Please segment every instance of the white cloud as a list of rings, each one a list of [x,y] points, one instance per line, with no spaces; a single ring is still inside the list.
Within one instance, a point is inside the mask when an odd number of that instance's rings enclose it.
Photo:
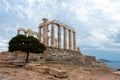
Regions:
[[[5,0],[3,0],[0,2],[1,8],[3,8],[5,12],[9,12],[11,9],[11,7],[10,3],[9,3]]]
[[[82,1],[78,0],[73,0],[75,1],[71,0],[73,1],[69,4],[68,4],[72,12],[73,11],[77,17],[76,19],[85,24],[87,26],[81,26],[81,24],[79,24],[80,27],[76,29],[79,31],[80,31],[80,29],[80,28],[85,27],[86,27],[84,32],[78,33],[78,34],[82,34],[82,36],[80,36],[78,35],[78,40],[77,38],[78,44],[82,45],[86,45],[100,47],[101,45],[104,45],[107,49],[108,48],[110,48],[107,46],[112,46],[114,48],[116,46],[120,47],[118,43],[115,42],[115,38],[112,36],[114,36],[118,35],[120,30],[120,26],[117,25],[120,23],[119,18],[120,20],[120,14],[119,16],[120,10],[119,5],[120,1],[119,0],[115,1],[107,0],[106,1],[102,0],[86,0]],[[84,36],[85,36],[86,34],[86,37],[81,37]],[[103,44],[107,44],[108,45],[105,45]]]
[[[23,1],[25,0],[19,1],[23,3],[22,4],[20,3],[19,2],[14,4],[9,1],[5,0],[1,0],[3,1],[0,1],[0,10],[4,11],[8,13],[9,11],[11,14],[15,13],[21,19],[29,20],[30,24],[36,25],[37,24],[35,23],[39,24],[42,18],[45,17],[49,18],[50,19],[56,18],[57,19],[64,22],[64,24],[69,24],[75,28],[77,32],[77,44],[78,46],[81,45],[93,46],[98,48],[104,45],[104,44],[108,44],[104,46],[107,48],[110,48],[107,46],[111,46],[116,47],[114,46],[120,47],[118,42],[117,44],[115,41],[115,39],[113,36],[120,34],[120,25],[119,27],[120,19],[120,1],[118,0],[112,1],[114,0],[74,0],[60,1],[60,3],[59,4],[58,0],[49,0],[51,1],[45,0],[29,0]],[[9,31],[11,27],[8,27]],[[20,22],[16,22],[14,23],[18,23]],[[15,29],[12,31],[15,31],[16,27]],[[13,23],[12,23],[10,24],[15,24]],[[38,26],[34,26],[36,27]],[[82,30],[83,29],[85,30]]]
[[[0,51],[6,51],[8,46],[8,41],[0,37]]]

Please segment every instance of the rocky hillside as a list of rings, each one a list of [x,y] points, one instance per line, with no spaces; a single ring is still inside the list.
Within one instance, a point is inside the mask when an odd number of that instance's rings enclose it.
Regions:
[[[118,72],[117,74],[112,72],[116,72],[115,70],[110,69],[106,67],[100,67],[101,65],[106,66],[101,62],[96,62],[96,64],[94,63],[91,64],[97,65],[98,65],[98,67],[96,66],[97,67],[91,66],[85,66],[87,67],[83,66],[70,64],[62,65],[64,64],[48,64],[44,63],[40,64],[35,64],[37,56],[30,55],[32,56],[31,59],[33,62],[34,63],[29,63],[33,65],[33,67],[29,67],[28,65],[28,68],[27,68],[23,66],[24,67],[17,67],[15,63],[14,62],[14,58],[15,60],[18,59],[23,59],[25,55],[20,53],[20,55],[18,55],[19,53],[17,55],[12,53],[8,52],[4,52],[0,53],[0,80],[120,80],[120,76],[118,76]],[[88,63],[90,64],[92,63],[89,63],[89,58],[87,58]],[[60,76],[64,76],[64,77],[62,77]],[[64,75],[62,74],[65,74],[65,76]],[[10,55],[12,54],[12,56]]]
[[[25,69],[24,67],[20,68],[19,67],[15,68],[11,67],[13,68],[9,67],[0,67],[0,80],[120,80],[120,76],[114,74],[111,72],[114,72],[114,70],[102,68],[97,68],[81,67],[73,65],[68,65],[54,64],[50,64],[48,65],[39,65],[41,68],[42,66],[41,70],[40,68],[38,73],[38,71],[30,70]],[[43,69],[42,68],[45,67],[47,67],[45,66],[52,68],[54,68],[62,70],[67,70],[68,74],[68,77],[64,78],[59,78],[50,74],[43,72]]]

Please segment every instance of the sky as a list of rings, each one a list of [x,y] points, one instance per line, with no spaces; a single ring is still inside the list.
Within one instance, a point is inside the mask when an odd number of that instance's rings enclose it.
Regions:
[[[11,38],[17,34],[17,29],[21,27],[26,29],[29,28],[35,31],[38,31],[38,25],[41,23],[43,18],[47,18],[50,20],[55,19],[65,24],[73,27],[76,31],[77,35],[76,37],[77,47],[80,47],[81,52],[85,55],[87,55],[96,56],[97,60],[99,58],[109,59],[108,60],[120,61],[120,0],[0,0],[0,51],[4,51],[8,50],[8,43]]]

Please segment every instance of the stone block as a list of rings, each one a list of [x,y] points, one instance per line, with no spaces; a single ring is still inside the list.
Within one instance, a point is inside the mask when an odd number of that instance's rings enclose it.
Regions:
[[[113,72],[113,74],[120,76],[120,71],[116,71],[118,72]]]
[[[50,74],[56,77],[61,78],[67,78],[68,76],[68,72],[65,70],[61,70],[54,68],[49,68],[49,74]]]
[[[96,62],[95,66],[98,67],[104,68],[108,66],[103,62]]]
[[[14,60],[14,65],[19,66],[24,66],[26,64],[24,60]]]
[[[29,64],[29,63],[25,65],[25,69],[33,70],[38,72],[49,73],[49,68],[44,66],[44,67],[39,64]]]

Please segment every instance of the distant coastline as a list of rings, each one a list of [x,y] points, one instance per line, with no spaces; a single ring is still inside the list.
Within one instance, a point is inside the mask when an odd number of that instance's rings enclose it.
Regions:
[[[115,69],[120,69],[120,61],[113,61],[105,59],[99,59],[96,61],[101,61],[107,64],[108,67]]]
[[[106,63],[108,67],[115,69],[120,69],[120,61],[113,61],[111,62],[104,62]]]

